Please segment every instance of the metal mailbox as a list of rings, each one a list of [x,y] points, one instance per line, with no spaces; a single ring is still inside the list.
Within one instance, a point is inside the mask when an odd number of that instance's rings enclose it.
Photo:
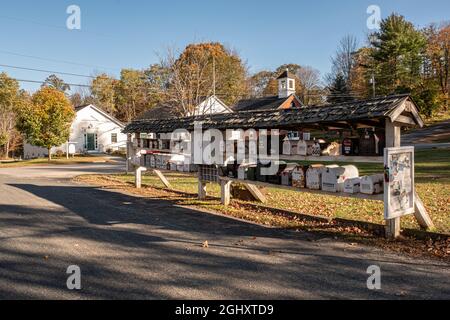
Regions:
[[[368,194],[370,195],[383,193],[384,185],[383,186],[384,180],[384,174],[376,174],[378,175],[366,176],[362,177],[361,180],[360,192],[364,194]]]
[[[354,178],[346,179],[344,183],[344,191],[345,193],[354,194],[359,193],[360,191],[361,178],[357,177],[359,178]]]
[[[306,187],[309,189],[315,190],[319,190],[321,189],[322,179],[322,174],[324,168],[326,168],[322,165],[312,165],[307,169],[306,174]]]
[[[293,171],[297,168],[297,164],[291,164],[287,164],[287,166],[286,167],[281,174],[281,184],[286,186],[290,186],[292,185],[293,177]]]
[[[345,180],[359,177],[359,170],[353,165],[342,166],[342,167],[338,166],[328,167],[325,168],[322,174],[322,190],[329,192],[344,192],[344,184]]]

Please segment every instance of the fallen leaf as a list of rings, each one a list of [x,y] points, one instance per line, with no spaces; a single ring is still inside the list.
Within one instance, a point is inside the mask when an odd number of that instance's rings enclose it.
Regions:
[[[202,245],[203,248],[209,248],[209,244],[208,241],[204,241]]]

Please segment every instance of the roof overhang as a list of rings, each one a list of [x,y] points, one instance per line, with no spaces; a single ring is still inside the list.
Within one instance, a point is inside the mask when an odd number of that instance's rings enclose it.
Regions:
[[[416,104],[410,96],[408,96],[395,107],[386,114],[391,121],[395,124],[399,126],[409,127],[413,127],[417,126],[422,127],[424,126],[424,122],[422,118],[419,113],[418,108]]]

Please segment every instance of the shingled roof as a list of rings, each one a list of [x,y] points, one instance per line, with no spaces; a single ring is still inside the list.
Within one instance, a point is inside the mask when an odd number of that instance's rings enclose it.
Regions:
[[[235,112],[251,111],[264,110],[273,110],[279,108],[288,98],[280,98],[277,96],[268,96],[266,97],[250,99],[246,99],[238,101],[232,108]]]
[[[417,108],[409,95],[395,95],[365,100],[329,105],[264,111],[242,112],[223,114],[209,115],[172,119],[150,120],[135,120],[124,129],[124,133],[167,133],[179,129],[194,130],[194,123],[202,122],[202,129],[218,129],[222,130],[229,129],[271,129],[295,127],[321,125],[332,127],[340,123],[356,123],[368,120],[383,120],[388,117],[393,121],[404,112],[410,113],[414,124],[421,126],[423,122],[418,114]],[[378,123],[374,121],[374,126]]]

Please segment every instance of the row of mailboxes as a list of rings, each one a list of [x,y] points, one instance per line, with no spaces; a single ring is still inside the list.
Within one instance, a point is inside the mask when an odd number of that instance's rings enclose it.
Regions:
[[[359,171],[356,166],[350,165],[343,166],[335,165],[330,165],[326,166],[321,164],[306,166],[302,166],[295,163],[288,163],[281,161],[252,164],[245,163],[240,165],[233,163],[221,168],[220,175],[232,178],[236,178],[240,180],[257,181],[273,184],[289,186],[296,188],[307,188],[313,190],[321,190],[335,193],[339,192],[352,193],[376,194],[383,192],[383,182],[384,178],[383,174],[363,177],[359,177]]]
[[[152,168],[166,170],[182,172],[193,172],[197,170],[197,166],[186,162],[185,157],[181,155],[159,154],[146,154],[141,156],[141,166],[149,168]]]
[[[384,134],[372,132],[366,132],[359,137],[351,137],[343,139],[342,144],[342,154],[348,156],[354,156],[352,155],[361,156],[382,156],[385,146],[385,141]]]

